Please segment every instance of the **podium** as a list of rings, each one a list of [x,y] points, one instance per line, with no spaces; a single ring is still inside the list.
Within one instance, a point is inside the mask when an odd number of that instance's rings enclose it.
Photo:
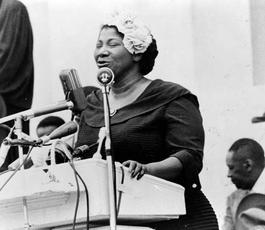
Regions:
[[[0,193],[0,229],[10,230],[23,229],[24,225],[23,204],[24,199],[27,203],[30,229],[71,229],[76,204],[77,188],[74,173],[69,163],[64,163],[45,167],[31,168],[17,172]],[[185,214],[184,188],[177,184],[149,175],[145,175],[139,180],[131,178],[127,170],[119,163],[115,163],[116,171],[117,200],[120,200],[117,223],[123,225],[139,225],[157,221],[175,219]],[[74,162],[75,168],[84,181],[87,187],[89,195],[89,216],[91,229],[109,229],[100,226],[108,225],[109,221],[109,212],[107,170],[107,161],[99,159],[87,159]],[[87,216],[86,197],[84,187],[80,181],[80,196],[79,205],[76,222],[76,229],[85,229],[81,227],[85,225]],[[0,176],[0,187],[5,182],[12,172],[8,172]]]

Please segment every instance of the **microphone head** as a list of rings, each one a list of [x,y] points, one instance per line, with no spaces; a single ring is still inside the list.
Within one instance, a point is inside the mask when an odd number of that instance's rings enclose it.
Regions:
[[[60,138],[73,134],[78,130],[78,126],[76,122],[72,121],[70,121],[60,126],[47,136],[42,136],[44,137],[40,138],[38,142],[43,143],[43,144],[48,142],[48,141]]]
[[[103,86],[108,86],[114,83],[114,74],[112,70],[110,68],[106,67],[101,67],[103,68],[100,68],[97,74],[97,79],[100,85]]]
[[[256,123],[265,122],[265,116],[261,116],[263,117],[253,117],[251,121],[252,123]]]
[[[74,106],[72,110],[74,114],[79,114],[87,107],[87,103],[85,94],[83,89],[76,69],[66,69],[61,71],[59,76],[62,84],[64,93],[67,101],[68,100],[69,100],[73,102]]]
[[[76,69],[65,69],[60,72],[59,76],[63,89],[65,95],[66,95],[71,91],[82,87],[81,84],[78,74]]]

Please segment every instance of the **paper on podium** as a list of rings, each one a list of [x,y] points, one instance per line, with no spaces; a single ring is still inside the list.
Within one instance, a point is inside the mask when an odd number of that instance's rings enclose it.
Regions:
[[[46,207],[59,205],[65,203],[69,196],[69,193],[76,192],[76,186],[70,181],[65,178],[59,178],[54,175],[51,170],[46,173],[42,168],[33,168],[29,170],[20,171],[7,183],[0,193],[0,212],[4,212],[6,214],[15,212],[20,210],[22,206],[22,198],[26,197],[29,205],[32,209],[36,209],[42,205]],[[5,182],[12,172],[8,172],[0,177],[0,186],[2,186]]]
[[[41,228],[53,226],[60,226],[72,223],[76,202],[76,185],[74,173],[69,163],[64,163],[55,165],[47,166],[48,172],[44,172],[43,168],[32,168],[18,172],[0,193],[0,229],[10,229],[23,228],[24,220],[22,206],[22,198],[26,197],[28,205],[29,221],[32,226],[37,228]],[[121,164],[116,164],[116,174],[117,196],[120,201],[118,221],[130,221],[135,223],[149,221],[171,219],[178,218],[179,215],[185,215],[184,187],[150,175],[144,175],[140,180],[132,179],[126,168],[121,168]],[[89,193],[89,213],[91,222],[95,221],[108,220],[109,216],[108,186],[107,165],[106,160],[96,159],[88,159],[74,162],[75,167],[85,182]],[[80,182],[80,200],[77,218],[77,223],[85,222],[86,218],[86,198],[84,190],[84,186]],[[9,173],[0,176],[0,184],[4,183]]]

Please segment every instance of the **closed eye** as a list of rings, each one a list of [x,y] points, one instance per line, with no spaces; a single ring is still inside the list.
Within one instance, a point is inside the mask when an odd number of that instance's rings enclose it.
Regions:
[[[122,45],[120,44],[122,43],[115,41],[111,41],[111,43],[110,41],[108,45],[111,47],[114,47]]]
[[[101,48],[102,47],[102,43],[100,42],[99,41],[96,45],[96,48]]]
[[[232,166],[228,166],[228,167],[229,170],[233,170],[234,167]]]

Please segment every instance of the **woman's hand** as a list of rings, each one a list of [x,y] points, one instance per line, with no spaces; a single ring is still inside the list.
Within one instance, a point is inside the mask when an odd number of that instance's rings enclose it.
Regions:
[[[129,173],[131,174],[131,178],[137,177],[136,178],[138,181],[146,172],[146,165],[140,163],[136,161],[130,160],[123,162],[123,165],[129,168]]]
[[[123,165],[127,167],[129,167],[129,174],[130,172],[132,178],[136,177],[137,180],[141,178],[144,174],[148,174],[159,177],[163,179],[170,180],[174,180],[180,175],[183,170],[183,166],[179,159],[175,157],[170,157],[158,162],[153,162],[146,164],[142,164],[136,161],[130,160],[124,162]]]

